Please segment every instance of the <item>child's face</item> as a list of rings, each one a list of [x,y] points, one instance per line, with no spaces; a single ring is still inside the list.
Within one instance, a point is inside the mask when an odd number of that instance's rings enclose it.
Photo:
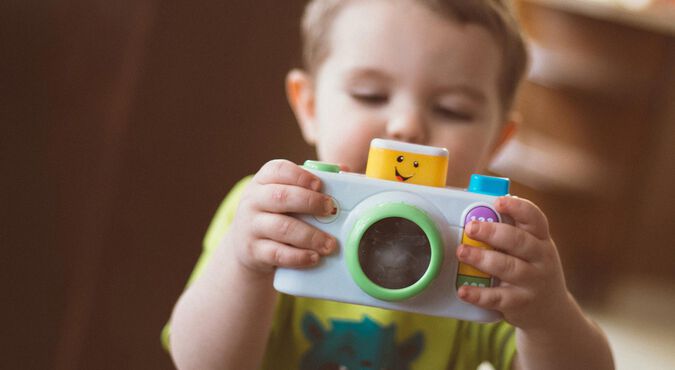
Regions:
[[[448,185],[463,186],[468,182],[470,174],[482,170],[510,127],[502,122],[503,116],[498,90],[501,57],[499,48],[488,31],[476,25],[459,23],[446,19],[411,1],[390,2],[374,0],[349,4],[334,20],[331,31],[329,53],[311,81],[309,76],[297,72],[289,74],[289,94],[305,138],[316,146],[320,160],[347,165],[352,172],[364,172],[371,138],[385,138],[447,148],[449,153]]]

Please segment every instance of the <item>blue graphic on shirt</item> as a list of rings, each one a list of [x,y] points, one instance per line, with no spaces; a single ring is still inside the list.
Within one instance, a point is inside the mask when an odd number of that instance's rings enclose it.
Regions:
[[[423,349],[424,343],[424,335],[418,331],[399,344],[395,344],[395,336],[396,328],[395,324],[383,328],[367,316],[361,321],[350,321],[332,320],[332,331],[325,330],[314,314],[306,313],[302,321],[302,328],[305,335],[312,345],[302,358],[300,370],[407,370]]]

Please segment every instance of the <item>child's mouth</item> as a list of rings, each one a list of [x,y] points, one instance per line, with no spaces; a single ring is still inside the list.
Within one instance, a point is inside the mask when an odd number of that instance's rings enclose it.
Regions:
[[[404,182],[413,177],[414,175],[406,177],[401,175],[398,171],[396,167],[395,168],[395,175],[398,180]]]

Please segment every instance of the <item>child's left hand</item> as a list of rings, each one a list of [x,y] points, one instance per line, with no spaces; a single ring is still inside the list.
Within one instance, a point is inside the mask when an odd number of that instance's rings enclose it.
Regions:
[[[495,210],[514,219],[515,226],[504,223],[472,222],[464,229],[470,238],[487,243],[495,249],[489,250],[463,245],[457,249],[457,256],[459,260],[500,279],[501,283],[497,287],[485,288],[464,286],[459,289],[458,296],[468,302],[484,308],[501,311],[507,321],[513,325],[522,329],[541,329],[551,324],[551,319],[561,309],[568,307],[570,300],[567,290],[560,260],[556,247],[549,233],[548,221],[542,211],[530,201],[514,197],[500,197],[495,203]]]

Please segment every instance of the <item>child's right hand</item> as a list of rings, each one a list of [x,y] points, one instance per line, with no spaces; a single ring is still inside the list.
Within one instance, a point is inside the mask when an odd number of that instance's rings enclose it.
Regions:
[[[334,237],[286,213],[312,214],[325,217],[333,212],[333,204],[329,197],[320,192],[321,182],[319,178],[290,161],[282,160],[273,160],[264,164],[244,191],[236,214],[227,236],[229,242],[227,248],[231,248],[240,265],[255,273],[271,274],[276,267],[299,268],[315,265],[321,256],[330,254],[336,249],[337,243]]]

